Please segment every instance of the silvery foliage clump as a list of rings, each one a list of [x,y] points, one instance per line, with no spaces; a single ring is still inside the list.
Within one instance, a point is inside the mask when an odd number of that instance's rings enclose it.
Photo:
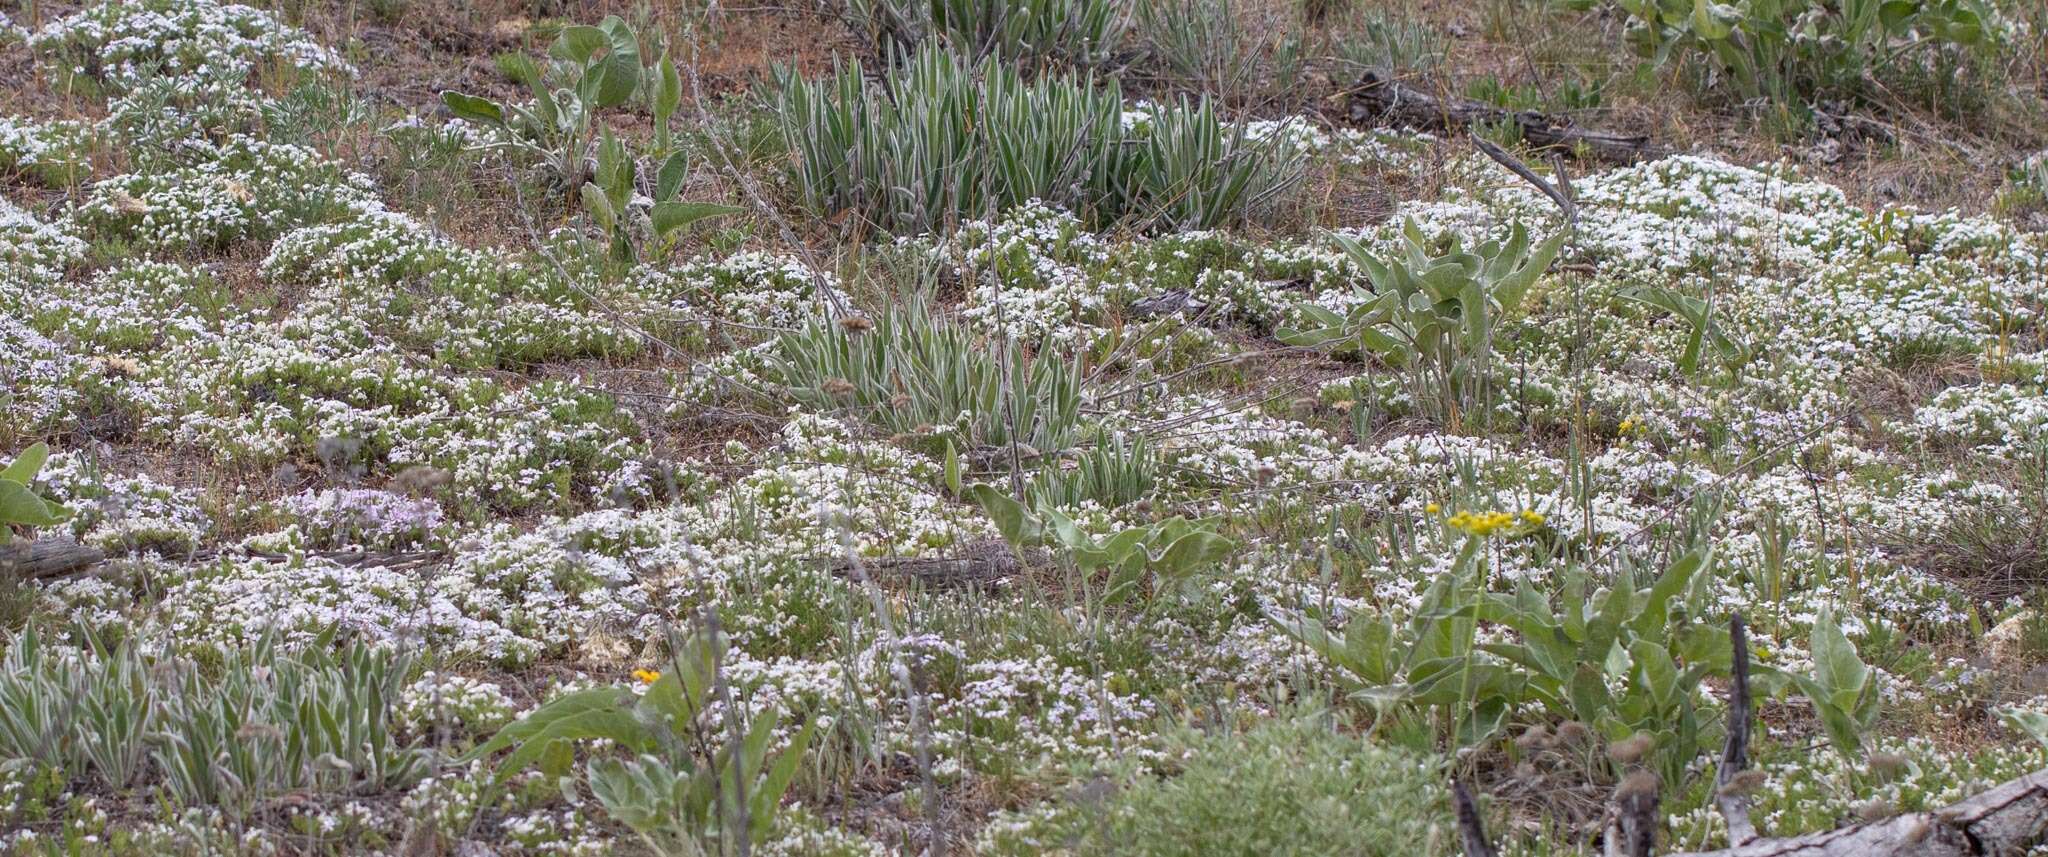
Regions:
[[[1092,67],[1108,61],[1118,49],[1129,24],[1127,8],[1113,0],[889,0],[849,0],[846,17],[869,35],[879,49],[893,48],[907,53],[929,40],[943,41],[953,52],[978,58],[994,57],[1031,67],[1058,61],[1076,67]]]
[[[779,71],[774,97],[785,139],[798,157],[795,176],[809,203],[824,214],[851,211],[894,233],[915,235],[1038,199],[1071,210],[1098,224],[1125,221],[1159,229],[1198,229],[1242,222],[1277,202],[1303,179],[1304,158],[1290,134],[1251,135],[1244,124],[1224,122],[1207,100],[1179,102],[1128,121],[1118,83],[1088,76],[1046,75],[1030,81],[1003,63],[968,61],[935,47],[925,47],[888,69],[878,87],[869,87],[859,62],[843,63],[832,77],[815,81],[787,69]]]

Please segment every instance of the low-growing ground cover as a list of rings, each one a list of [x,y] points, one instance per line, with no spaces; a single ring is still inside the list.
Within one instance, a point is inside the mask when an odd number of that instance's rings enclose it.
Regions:
[[[1725,845],[1714,782],[1731,676],[1729,618],[1746,620],[1760,720],[1742,790],[1760,829],[1782,836],[1943,805],[2048,764],[2048,288],[2048,234],[2031,228],[2042,157],[2015,158],[1996,203],[1938,209],[1883,203],[1822,166],[1687,152],[1620,166],[1523,154],[1541,188],[1454,134],[1358,128],[1262,90],[1292,67],[1439,66],[1445,29],[1420,16],[1323,25],[1330,4],[1302,3],[1301,32],[1365,34],[1326,66],[1242,30],[1273,8],[1160,0],[1136,14],[1080,0],[999,21],[958,17],[980,4],[859,2],[771,26],[694,6],[587,20],[376,2],[335,10],[151,0],[45,7],[0,19],[10,98],[0,137],[0,533],[11,545],[75,539],[105,561],[36,579],[0,579],[0,848],[12,853],[1452,854],[1459,848],[1449,783],[1468,782],[1507,854],[1599,853],[1609,796],[1646,787],[1662,799],[1661,848]],[[1924,3],[1876,71],[1922,74],[2038,35],[2019,11]],[[1891,105],[1830,53],[1743,82],[1793,105],[1770,122],[1806,123]],[[472,68],[431,70],[395,34],[442,27]],[[1724,41],[1710,21],[1659,36],[1674,45]],[[1736,73],[1674,60],[1676,78]]]

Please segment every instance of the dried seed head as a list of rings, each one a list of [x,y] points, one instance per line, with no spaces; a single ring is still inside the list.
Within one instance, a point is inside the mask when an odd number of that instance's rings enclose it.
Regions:
[[[1607,748],[1608,755],[1615,761],[1625,765],[1637,763],[1645,757],[1654,744],[1653,738],[1646,733],[1639,732],[1627,738],[1611,742]]]
[[[1583,723],[1574,720],[1564,722],[1558,725],[1556,732],[1556,738],[1559,744],[1567,746],[1582,746],[1590,742],[1592,735],[1591,730]]]
[[[1762,787],[1768,780],[1768,775],[1760,769],[1746,769],[1735,774],[1726,785],[1721,788],[1721,794],[1732,796],[1746,796],[1754,793]]]
[[[1894,778],[1906,770],[1909,764],[1909,760],[1900,754],[1885,752],[1875,752],[1870,754],[1867,761],[1869,770],[1875,775],[1888,780]]]
[[[1866,822],[1873,822],[1889,818],[1897,813],[1896,807],[1890,802],[1881,798],[1875,798],[1857,805],[1854,810],[1858,817]]]
[[[407,468],[394,476],[390,485],[394,491],[415,496],[425,496],[433,494],[452,484],[452,473],[446,469],[430,466],[420,465]]]
[[[858,333],[870,330],[874,327],[873,321],[866,316],[850,315],[839,318],[838,322],[842,329],[851,333]]]
[[[911,397],[907,394],[899,393],[891,397],[890,403],[892,407],[900,410],[908,407],[911,402]]]
[[[1533,753],[1546,748],[1552,744],[1552,738],[1548,730],[1541,723],[1529,727],[1519,736],[1515,740],[1516,747],[1526,753]]]
[[[832,378],[825,381],[822,386],[822,390],[827,394],[834,397],[843,397],[851,395],[856,389],[855,385],[849,381],[839,378]]]
[[[532,22],[525,17],[516,16],[499,20],[492,27],[492,34],[502,41],[512,41],[523,37],[532,27]]]
[[[1293,400],[1290,404],[1290,410],[1297,415],[1306,415],[1314,413],[1320,403],[1313,397],[1303,397]]]
[[[1661,786],[1658,776],[1647,770],[1638,769],[1627,774],[1618,785],[1614,795],[1616,800],[1657,795]]]
[[[126,214],[146,214],[152,209],[147,203],[118,187],[111,190],[111,194],[116,211]]]
[[[1900,835],[1901,840],[1907,844],[1916,844],[1924,840],[1932,831],[1932,827],[1926,818],[1917,816],[1910,819],[1905,828]]]
[[[140,374],[142,368],[140,362],[131,358],[119,356],[101,356],[94,360],[106,374],[114,376],[132,377]]]
[[[1331,408],[1341,415],[1347,414],[1356,407],[1356,402],[1351,400],[1343,400],[1332,403]]]

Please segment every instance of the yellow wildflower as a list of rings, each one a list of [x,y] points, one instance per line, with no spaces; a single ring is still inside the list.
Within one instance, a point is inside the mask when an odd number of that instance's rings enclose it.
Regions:
[[[657,671],[642,669],[635,669],[632,674],[635,679],[644,684],[652,684],[660,678],[661,673]]]
[[[1426,514],[1433,515],[1440,513],[1441,507],[1438,503],[1432,502],[1426,505],[1424,509]]]
[[[1447,518],[1445,523],[1452,528],[1476,537],[1486,538],[1498,535],[1511,537],[1528,535],[1543,526],[1546,517],[1532,510],[1526,509],[1518,513],[1499,511],[1480,512],[1460,511]]]

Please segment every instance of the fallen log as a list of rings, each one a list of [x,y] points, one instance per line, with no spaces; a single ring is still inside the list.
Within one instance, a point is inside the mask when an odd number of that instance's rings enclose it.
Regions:
[[[1728,734],[1716,779],[1716,806],[1728,823],[1730,848],[1713,851],[1683,853],[1672,857],[1852,857],[2020,857],[2048,840],[2048,770],[2037,771],[1940,810],[1899,815],[1887,819],[1803,836],[1761,839],[1748,815],[1747,790],[1738,784],[1747,765],[1747,743],[1751,730],[1748,651],[1745,626],[1739,615],[1731,619],[1733,670],[1728,719]]]
[[[97,565],[105,560],[104,551],[64,539],[40,539],[28,542],[17,541],[0,547],[0,576],[36,580],[58,577]]]
[[[1716,851],[1688,852],[1674,857],[1779,857],[1786,854],[1801,857],[1991,857],[2020,857],[2048,839],[2048,768],[2008,782],[1940,810],[1904,814],[1883,820],[1804,836],[1752,840],[1746,844]]]
[[[1538,148],[1553,148],[1582,151],[1601,161],[1628,163],[1660,157],[1668,152],[1652,143],[1646,135],[1622,134],[1579,128],[1567,120],[1536,111],[1512,111],[1464,98],[1442,98],[1382,73],[1369,69],[1349,94],[1347,114],[1351,122],[1397,125],[1446,133],[1461,133],[1474,124],[1513,124],[1524,141]]]

